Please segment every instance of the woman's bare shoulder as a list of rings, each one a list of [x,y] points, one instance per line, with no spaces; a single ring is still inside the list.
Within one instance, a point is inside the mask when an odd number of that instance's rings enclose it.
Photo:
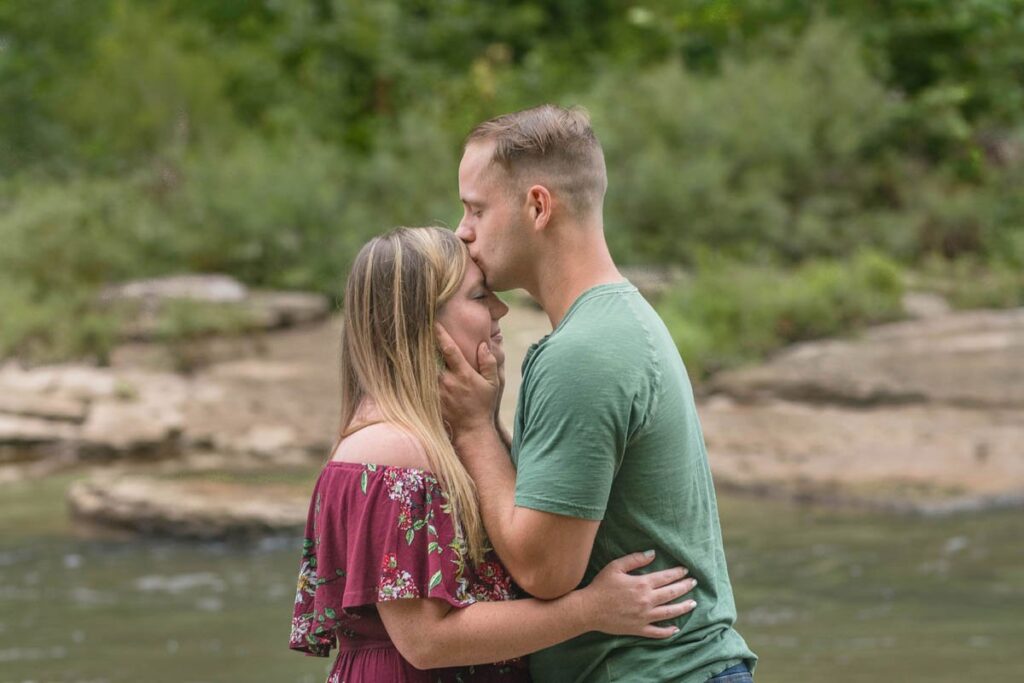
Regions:
[[[332,460],[342,462],[365,463],[430,470],[425,448],[418,439],[393,423],[377,423],[362,428],[341,441],[332,456]]]

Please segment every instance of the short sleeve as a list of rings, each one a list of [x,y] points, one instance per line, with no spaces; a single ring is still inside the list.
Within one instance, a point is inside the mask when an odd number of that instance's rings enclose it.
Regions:
[[[439,598],[458,608],[475,602],[469,592],[464,542],[451,515],[447,499],[434,476],[419,469],[366,465],[360,470],[352,468],[331,468],[323,472],[315,490],[306,527],[293,616],[290,648],[325,658],[337,643],[337,632],[360,618],[354,608],[385,601],[409,598]]]
[[[603,519],[613,481],[638,418],[637,381],[620,358],[612,352],[588,347],[584,353],[570,345],[559,346],[552,340],[540,348],[525,372],[513,446],[517,470],[515,503],[519,506],[589,520]]]

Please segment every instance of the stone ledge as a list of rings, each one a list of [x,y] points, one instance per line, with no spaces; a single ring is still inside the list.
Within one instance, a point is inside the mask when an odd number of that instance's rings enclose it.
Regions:
[[[71,513],[75,518],[104,526],[189,539],[218,539],[251,537],[300,531],[306,523],[312,480],[307,489],[294,486],[233,484],[228,482],[201,480],[170,480],[152,476],[103,473],[72,485],[68,492],[68,501]]]

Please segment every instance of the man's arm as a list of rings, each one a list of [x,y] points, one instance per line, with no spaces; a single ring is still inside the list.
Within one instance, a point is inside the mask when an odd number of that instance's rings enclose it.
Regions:
[[[563,595],[578,586],[586,570],[599,522],[549,513],[516,506],[514,500],[516,474],[506,447],[497,431],[492,428],[456,432],[455,447],[477,486],[483,520],[494,548],[516,582],[534,597],[552,599]]]
[[[478,355],[480,374],[471,367],[446,331],[438,325],[439,344],[449,370],[442,375],[440,386],[447,419],[453,430],[455,448],[477,486],[483,521],[494,548],[516,582],[534,597],[551,599],[569,592],[579,584],[586,570],[599,522],[518,507],[514,503],[516,473],[493,416],[500,384],[496,361],[485,343],[481,345]]]

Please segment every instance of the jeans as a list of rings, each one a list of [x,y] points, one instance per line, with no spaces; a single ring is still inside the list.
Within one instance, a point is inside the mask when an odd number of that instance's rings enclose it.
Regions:
[[[707,683],[753,683],[753,678],[746,665],[742,663],[729,668],[707,681]]]

